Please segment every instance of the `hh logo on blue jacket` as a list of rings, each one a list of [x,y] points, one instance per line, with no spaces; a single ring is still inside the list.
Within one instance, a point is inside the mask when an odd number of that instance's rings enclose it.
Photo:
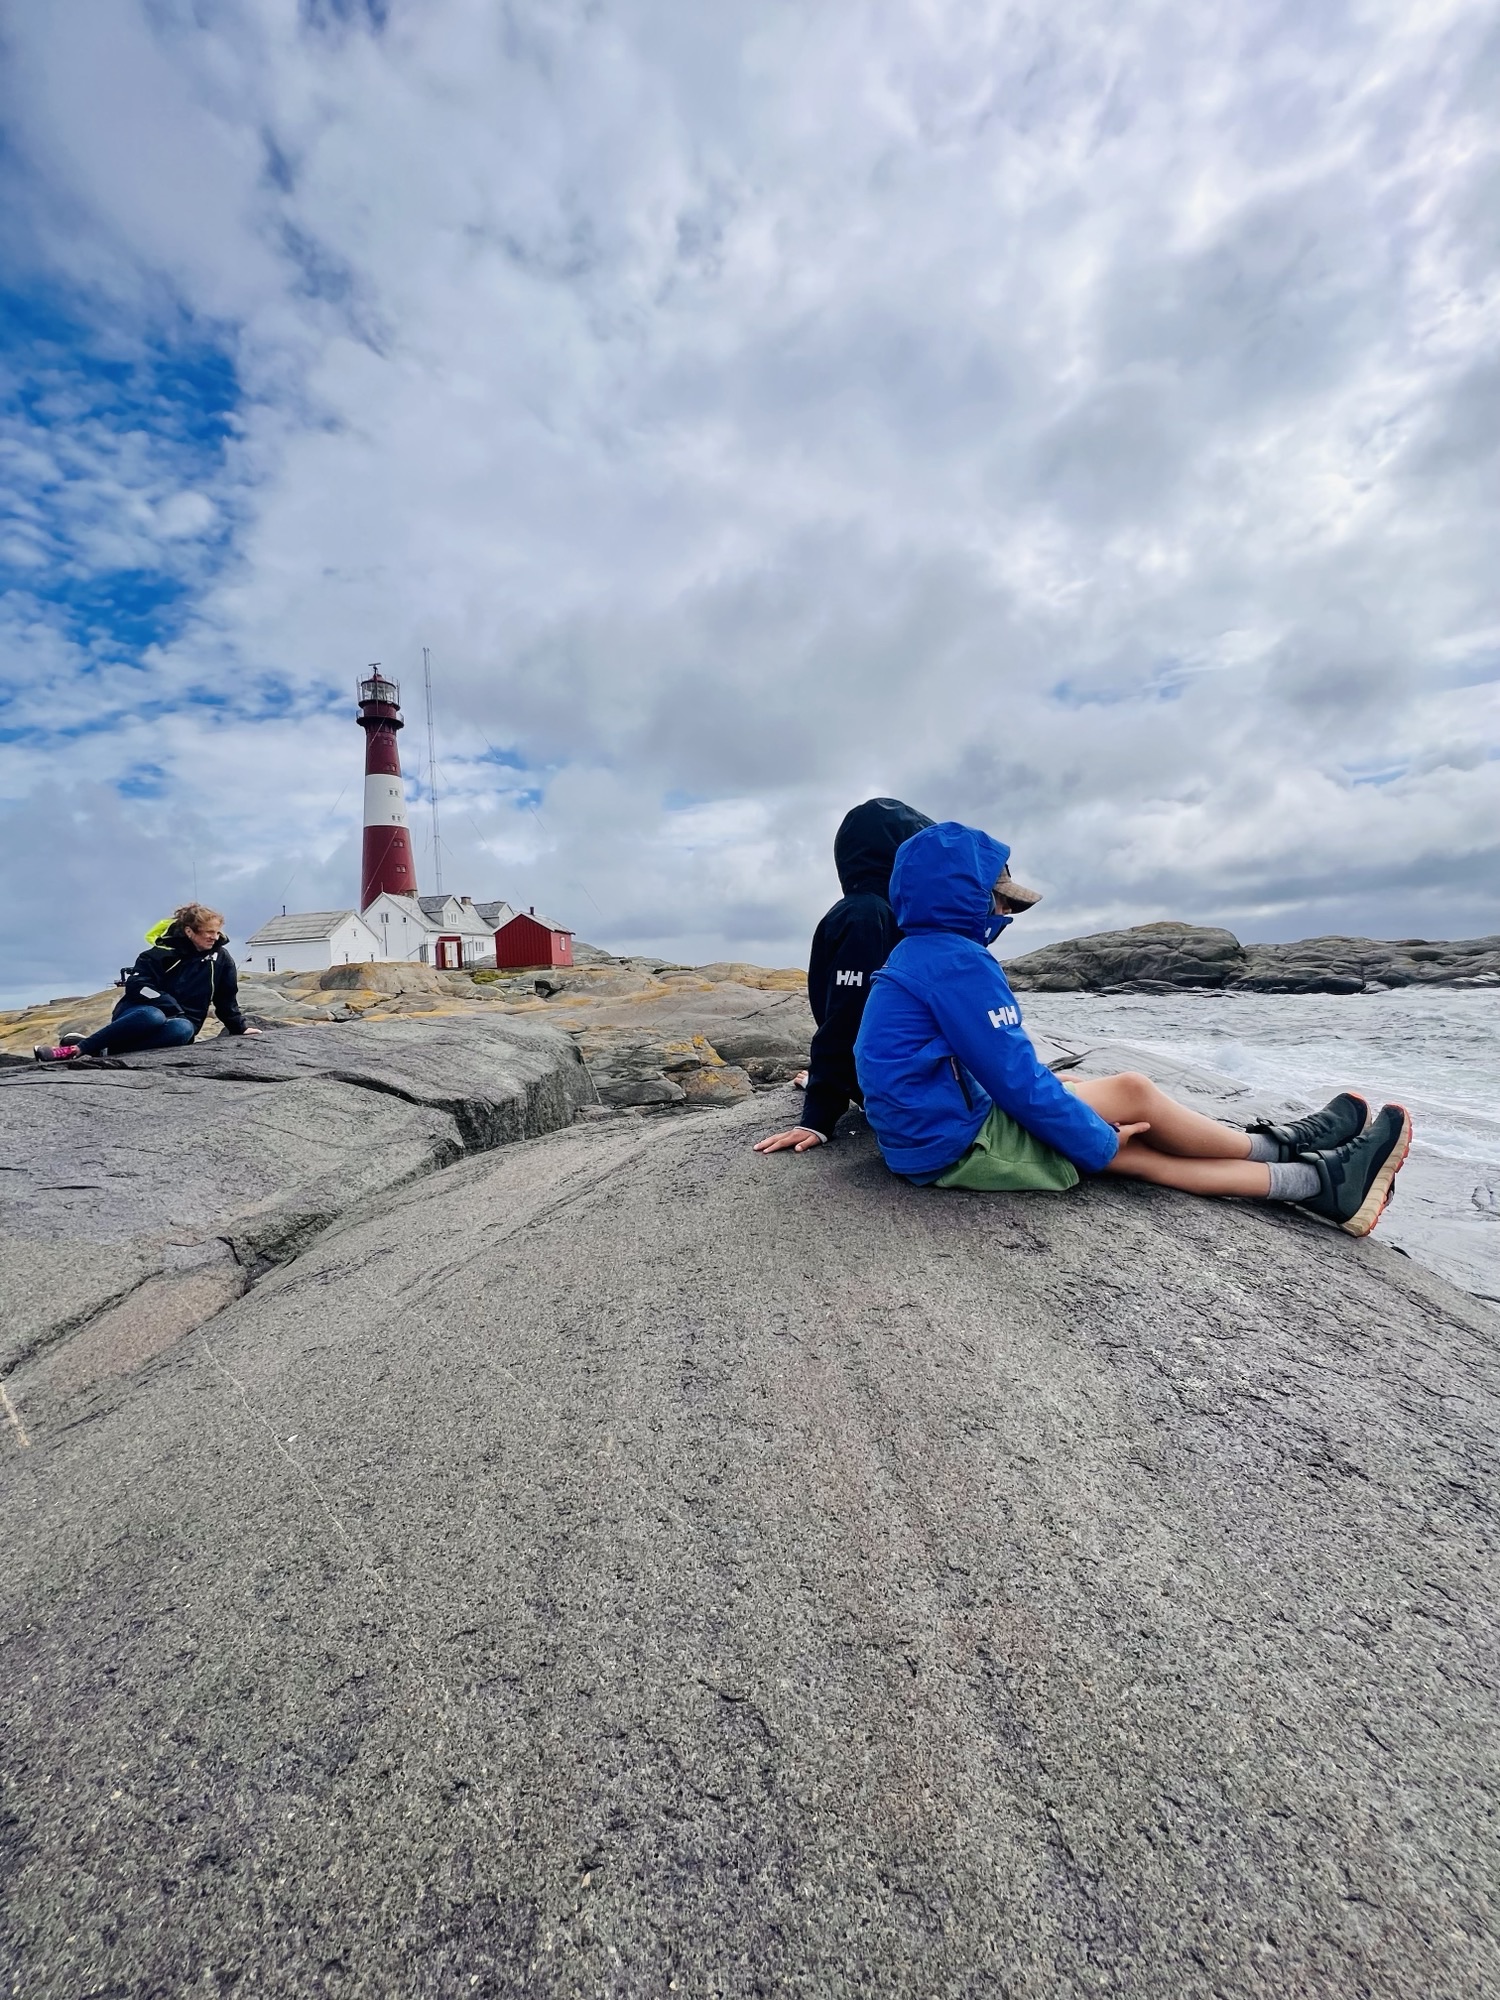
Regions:
[[[1113,1159],[1119,1141],[1113,1128],[1059,1082],[1037,1057],[1001,967],[986,948],[1004,925],[992,909],[992,888],[1009,859],[1009,849],[980,831],[951,821],[921,830],[899,847],[891,884],[891,905],[905,937],[873,980],[855,1051],[865,1108],[888,1165],[898,1173],[929,1178],[960,1159],[983,1124],[993,1103],[1084,1172],[1099,1173]]]

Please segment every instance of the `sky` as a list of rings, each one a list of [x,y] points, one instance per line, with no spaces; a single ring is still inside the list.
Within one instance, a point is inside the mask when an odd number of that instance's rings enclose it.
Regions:
[[[434,888],[421,653],[432,655],[443,887],[533,906],[612,950],[792,965],[837,889],[830,840],[848,806],[879,793],[992,830],[1045,898],[1003,949],[1162,917],[1226,924],[1247,941],[1332,932],[1437,937],[1500,932],[1500,9],[1468,0],[1399,5],[873,0],[814,7],[759,0],[0,0],[0,949],[0,998],[13,1003],[104,985],[154,920],[193,894],[222,907],[237,940],[278,910],[346,908],[358,898],[362,760],[353,684],[371,660],[403,682],[407,787],[422,887]]]

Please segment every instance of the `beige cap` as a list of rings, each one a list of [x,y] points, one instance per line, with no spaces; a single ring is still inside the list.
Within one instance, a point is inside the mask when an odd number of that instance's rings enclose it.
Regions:
[[[1041,900],[1042,892],[1027,887],[1017,882],[1010,874],[1007,866],[993,886],[993,893],[1002,897],[1022,910],[1030,908]]]

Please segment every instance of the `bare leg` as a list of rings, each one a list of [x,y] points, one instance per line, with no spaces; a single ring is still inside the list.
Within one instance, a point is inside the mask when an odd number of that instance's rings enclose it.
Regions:
[[[1098,1079],[1064,1080],[1070,1090],[1112,1124],[1146,1123],[1151,1130],[1130,1144],[1184,1159],[1247,1162],[1251,1149],[1250,1135],[1183,1106],[1143,1075],[1129,1072]]]
[[[1269,1167],[1250,1160],[1251,1136],[1182,1106],[1141,1073],[1123,1073],[1101,1079],[1068,1080],[1070,1090],[1115,1125],[1148,1124],[1150,1131],[1125,1138],[1107,1172],[1202,1195],[1235,1196],[1265,1199],[1270,1191]]]
[[[1270,1189],[1270,1170],[1267,1165],[1240,1158],[1183,1157],[1160,1152],[1138,1137],[1125,1140],[1105,1172],[1201,1195],[1230,1196],[1267,1199]]]

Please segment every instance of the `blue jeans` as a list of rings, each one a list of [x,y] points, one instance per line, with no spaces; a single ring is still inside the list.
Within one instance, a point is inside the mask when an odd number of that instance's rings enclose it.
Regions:
[[[80,1052],[87,1056],[181,1046],[191,1042],[197,1033],[191,1022],[181,1015],[168,1016],[159,1007],[139,1005],[123,1010],[101,1029],[78,1044]]]

